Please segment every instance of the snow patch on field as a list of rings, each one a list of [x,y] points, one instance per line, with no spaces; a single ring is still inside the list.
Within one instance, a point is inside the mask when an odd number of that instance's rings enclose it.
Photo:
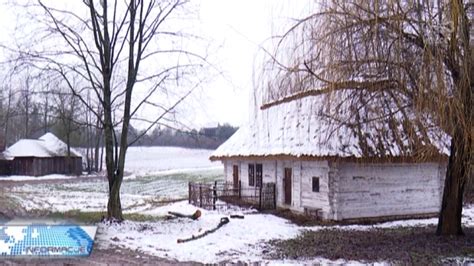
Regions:
[[[211,162],[209,158],[213,150],[180,148],[176,147],[130,147],[127,151],[125,170],[126,172],[130,172],[137,176],[146,176],[164,174],[173,174],[179,172],[189,172],[199,170],[223,169],[221,162]]]
[[[231,207],[224,211],[211,211],[201,210],[202,214],[201,218],[196,221],[184,218],[151,222],[135,222],[127,221],[121,224],[114,224],[110,225],[100,224],[97,237],[98,248],[110,248],[119,247],[142,252],[151,255],[179,261],[194,261],[204,263],[233,262],[242,262],[246,263],[259,262],[277,265],[326,264],[341,264],[362,265],[364,262],[339,260],[333,261],[323,258],[315,258],[305,261],[297,260],[277,260],[273,261],[265,259],[265,254],[270,251],[264,242],[273,239],[287,239],[296,237],[304,230],[338,229],[347,230],[369,230],[375,228],[407,227],[433,225],[437,223],[437,219],[415,219],[382,223],[374,225],[323,226],[309,227],[303,227],[292,224],[288,220],[271,215],[258,213],[252,210]],[[185,200],[151,210],[144,213],[160,217],[164,216],[170,211],[192,214],[198,208],[188,204]],[[199,239],[184,243],[177,243],[177,240],[192,237],[217,226],[221,218],[235,213],[244,214],[245,219],[230,219],[230,222],[215,232]],[[470,227],[474,226],[472,220],[474,216],[474,206],[464,206],[463,219],[463,224]],[[378,262],[373,265],[388,265],[384,262]]]
[[[163,170],[155,171],[151,171],[146,174],[142,174],[144,173],[138,175],[134,173],[124,176],[124,179],[128,180],[133,179],[135,179],[148,176],[155,176],[174,175],[178,174],[197,173],[213,171],[217,171],[217,170],[221,171],[223,170],[223,166],[210,166],[212,167],[193,168],[177,169]]]
[[[50,174],[52,175],[38,176],[25,176],[21,175],[9,176],[0,176],[0,181],[23,181],[42,180],[46,180],[65,179],[73,179],[78,178],[78,176],[74,176],[57,174]]]
[[[96,179],[78,182],[47,184],[27,184],[12,187],[10,191],[10,196],[15,198],[27,210],[46,210],[60,212],[72,210],[91,211],[106,211],[108,192],[108,182],[104,179]],[[195,181],[197,182],[202,181],[218,180],[222,178],[221,170],[215,170],[211,171],[199,171],[186,173],[166,174],[154,176],[140,177],[133,179],[127,179],[123,181],[121,192],[121,201],[124,211],[129,212],[146,211],[154,208],[156,205],[151,203],[166,200],[173,200],[186,198],[188,194],[188,181]]]

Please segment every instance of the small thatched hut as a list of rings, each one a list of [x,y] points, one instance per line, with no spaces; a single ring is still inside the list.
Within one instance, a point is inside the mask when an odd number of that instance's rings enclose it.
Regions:
[[[13,175],[18,175],[39,176],[51,174],[65,174],[80,175],[82,171],[82,158],[79,153],[71,149],[69,155],[68,152],[67,145],[51,133],[47,133],[37,140],[31,139],[22,139],[11,146],[4,152],[5,157],[11,160],[10,167],[10,173]]]

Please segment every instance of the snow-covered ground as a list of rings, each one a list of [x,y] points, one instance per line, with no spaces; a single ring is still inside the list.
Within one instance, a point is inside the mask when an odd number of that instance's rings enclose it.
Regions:
[[[28,184],[12,187],[10,196],[14,197],[22,206],[28,210],[46,209],[52,211],[58,211],[62,212],[71,210],[92,211],[106,211],[108,192],[108,184],[105,179],[93,179],[88,181],[76,182],[66,182],[50,184]],[[143,211],[154,207],[157,201],[182,199],[188,196],[188,181],[212,181],[222,179],[222,170],[196,170],[192,172],[180,172],[176,169],[174,174],[166,174],[147,176],[124,180],[121,191],[121,200],[124,211],[128,212],[135,211]]]
[[[0,176],[0,181],[22,181],[41,180],[46,180],[65,179],[73,179],[78,177],[76,176],[72,176],[57,174],[50,174],[52,175],[47,175],[39,177],[33,176],[13,175],[15,176]]]
[[[196,221],[189,219],[183,218],[153,222],[132,222],[128,221],[121,224],[107,225],[100,225],[97,241],[100,247],[108,247],[119,246],[170,259],[182,261],[197,261],[207,263],[227,261],[256,261],[261,260],[261,249],[258,245],[266,240],[277,238],[281,239],[296,236],[299,230],[296,226],[290,225],[287,220],[271,215],[257,214],[252,211],[234,208],[224,211],[211,211],[201,210],[202,214],[201,218]],[[168,211],[175,211],[192,214],[197,208],[188,204],[185,200],[155,209],[146,213],[161,216],[166,215]],[[177,243],[178,239],[189,238],[217,226],[221,218],[235,213],[244,215],[245,219],[233,219],[217,231],[202,238],[184,243]]]
[[[127,175],[121,189],[121,198],[124,211],[146,210],[155,206],[150,203],[165,200],[181,199],[187,196],[188,181],[212,181],[222,179],[223,168],[220,162],[215,163],[208,161],[212,150],[176,148],[178,147],[130,147],[127,154],[126,169]],[[80,210],[85,211],[105,211],[107,202],[108,190],[107,183],[105,179],[85,179],[80,182],[65,182],[38,184],[29,184],[13,187],[11,191],[11,197],[15,198],[20,204],[28,210],[41,209],[56,211]],[[78,177],[62,175],[50,175],[41,177],[25,176],[16,176],[0,177],[0,185],[2,180],[9,181],[18,181],[64,179],[70,180]]]
[[[179,172],[189,172],[197,170],[210,170],[223,169],[221,162],[211,162],[209,158],[213,150],[196,149],[192,149],[173,147],[130,147],[127,152],[126,167],[126,172],[130,172],[138,176],[147,176],[161,174],[171,174]]]
[[[436,225],[437,218],[399,221],[368,225],[328,226],[300,227],[286,220],[272,215],[257,213],[251,210],[240,209],[235,207],[224,211],[210,211],[202,210],[202,217],[196,221],[184,218],[154,222],[135,222],[127,221],[121,224],[106,225],[100,224],[97,237],[97,242],[100,248],[107,248],[120,247],[143,252],[152,255],[180,261],[195,261],[204,263],[227,262],[263,262],[275,264],[324,264],[328,263],[347,264],[354,264],[359,262],[342,260],[332,261],[322,258],[316,258],[309,261],[266,261],[264,257],[266,247],[262,243],[272,239],[287,239],[295,237],[304,230],[319,230],[325,228],[336,228],[346,230],[368,230],[374,228],[389,228],[398,227]],[[163,218],[170,211],[192,214],[197,208],[190,205],[185,201],[181,201],[151,210],[142,212]],[[222,217],[229,217],[230,214],[243,214],[245,219],[233,219],[216,232],[199,239],[184,243],[177,243],[178,239],[188,238],[213,228],[217,225]],[[474,226],[474,206],[466,206],[463,212],[463,224],[470,227]]]
[[[100,223],[96,240],[99,248],[109,248],[120,247],[178,261],[193,261],[206,263],[225,262],[263,262],[269,264],[358,264],[362,262],[341,260],[333,261],[322,258],[316,258],[309,261],[267,261],[264,256],[267,251],[264,242],[273,239],[285,239],[294,238],[304,230],[320,230],[327,227],[316,226],[310,227],[300,227],[284,219],[271,215],[258,213],[254,211],[231,206],[225,210],[209,211],[201,209],[202,215],[198,221],[182,218],[169,220],[161,219],[151,222],[140,222],[126,221],[121,224],[107,225]],[[135,212],[163,218],[170,211],[192,214],[197,208],[184,201],[180,201],[164,205],[158,201],[180,199],[187,196],[188,181],[210,181],[222,179],[223,170],[219,163],[212,163],[207,160],[212,151],[162,147],[142,148],[132,147],[128,156],[126,168],[129,175],[123,183],[121,193],[122,204],[125,212]],[[57,182],[26,184],[9,187],[8,195],[16,200],[20,205],[29,210],[67,211],[71,210],[92,211],[105,211],[107,200],[107,183],[105,179],[85,179],[78,182],[65,176],[50,176],[42,178],[55,179],[65,179],[64,182]],[[432,219],[408,220],[369,225],[333,226],[345,230],[368,230],[372,228],[388,228],[402,226],[423,226],[437,224],[437,218]],[[243,214],[245,219],[232,219],[216,232],[203,238],[179,244],[177,240],[197,235],[216,226],[222,217],[229,217],[230,214]],[[474,226],[474,206],[466,206],[463,211],[463,224],[470,227]],[[39,179],[34,177],[7,177],[2,180],[18,180]]]

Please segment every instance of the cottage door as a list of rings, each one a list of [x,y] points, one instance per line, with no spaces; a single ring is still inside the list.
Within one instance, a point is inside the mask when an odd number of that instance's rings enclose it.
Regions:
[[[237,165],[233,165],[233,185],[234,189],[238,189],[239,187],[239,178],[238,167]]]
[[[284,171],[285,176],[284,177],[284,203],[288,205],[291,205],[292,197],[292,169],[290,168],[285,168]]]

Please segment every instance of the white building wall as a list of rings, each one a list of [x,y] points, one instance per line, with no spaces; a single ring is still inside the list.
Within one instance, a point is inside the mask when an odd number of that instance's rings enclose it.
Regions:
[[[327,161],[301,161],[301,205],[299,209],[304,212],[304,208],[321,209],[323,218],[328,219],[330,212],[330,207],[328,193],[329,195],[329,185],[328,178],[329,166]],[[312,192],[312,177],[319,177],[319,192]]]
[[[242,191],[242,196],[247,196],[251,194],[256,195],[248,183],[248,164],[262,164],[263,172],[263,183],[275,182],[276,187],[276,201],[278,207],[287,208],[303,213],[305,208],[315,208],[322,209],[323,215],[326,219],[329,214],[330,208],[328,197],[329,186],[328,185],[328,165],[327,161],[271,160],[224,160],[225,181],[233,182],[233,165],[238,165],[239,169],[239,177],[241,181]],[[284,183],[283,181],[285,168],[292,168],[292,201],[290,206],[284,203]],[[312,192],[312,177],[320,177],[320,192]]]
[[[440,208],[442,194],[444,183],[444,177],[440,176],[443,171],[439,163],[395,163],[373,164],[339,163],[338,168],[338,174],[337,191],[335,191],[335,202],[337,202],[337,208],[335,211],[335,216],[338,220],[355,218],[421,214],[438,212]]]
[[[276,182],[276,161],[272,160],[224,160],[223,162],[225,166],[225,180],[228,182],[233,182],[233,165],[237,165],[239,168],[239,178],[241,182],[242,192],[242,196],[256,195],[257,191],[254,186],[249,186],[248,167],[249,164],[262,164],[262,171],[263,169],[262,178],[262,182],[265,183]]]
[[[224,178],[226,182],[233,182],[233,165],[237,164],[238,165],[240,164],[236,161],[229,160],[225,160],[224,162],[223,160],[224,168]]]
[[[277,195],[276,194],[277,207],[288,208],[295,211],[304,212],[304,208],[322,209],[323,217],[326,217],[330,211],[328,196],[328,165],[327,161],[279,160],[275,162]],[[284,168],[292,168],[292,200],[291,205],[285,204],[284,191]],[[312,192],[312,177],[320,177],[320,192]]]
[[[291,163],[292,169],[292,202],[290,208],[291,209],[298,211],[303,211],[301,204],[301,177],[302,173],[301,168],[301,162],[299,161],[294,161]],[[283,189],[281,192],[284,193]]]
[[[446,167],[444,163],[398,163],[368,164],[319,161],[281,160],[224,160],[225,181],[233,182],[233,165],[237,165],[239,169],[239,177],[241,181],[243,196],[257,193],[248,184],[248,163],[254,164],[261,163],[263,168],[263,183],[275,182],[276,186],[276,198],[277,206],[304,213],[304,208],[321,209],[323,218],[337,220],[358,218],[435,213],[439,211],[442,197]],[[292,168],[292,201],[290,206],[284,203],[284,168]],[[312,177],[319,177],[320,192],[312,192]]]
[[[301,199],[300,195],[301,187],[301,161],[283,160],[275,161],[276,181],[276,187],[277,193],[276,197],[277,207],[284,208],[288,208],[297,211],[302,211],[301,204]],[[287,168],[292,168],[292,200],[290,205],[285,203],[284,189],[284,176],[285,174],[284,169]]]

